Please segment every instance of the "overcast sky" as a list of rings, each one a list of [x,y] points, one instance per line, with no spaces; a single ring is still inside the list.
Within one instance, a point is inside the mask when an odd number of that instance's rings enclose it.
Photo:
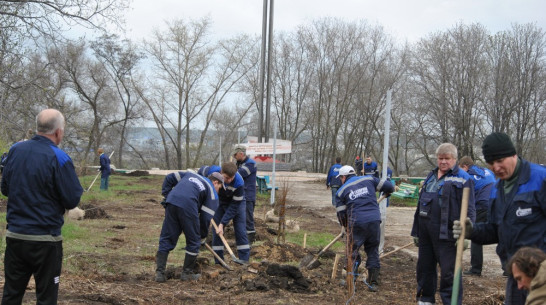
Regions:
[[[451,28],[460,21],[466,24],[477,22],[482,24],[492,33],[509,29],[512,23],[526,23],[533,22],[546,31],[546,0],[379,0],[339,0],[335,1],[317,0],[274,0],[274,30],[293,31],[298,26],[322,17],[335,17],[350,22],[364,19],[373,25],[378,24],[384,26],[385,30],[401,42],[405,41],[414,42],[430,33]],[[138,40],[149,37],[152,29],[165,26],[164,20],[183,19],[198,19],[209,16],[213,24],[211,33],[220,38],[227,38],[240,33],[256,34],[261,35],[263,7],[263,0],[133,0],[132,7],[127,15],[127,37]]]

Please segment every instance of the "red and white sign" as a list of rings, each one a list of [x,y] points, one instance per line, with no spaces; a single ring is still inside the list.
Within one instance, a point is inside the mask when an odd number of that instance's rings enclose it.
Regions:
[[[270,139],[268,143],[257,143],[257,137],[248,137],[249,143],[239,143],[247,148],[246,155],[254,155],[273,154],[273,140]],[[276,139],[276,149],[275,154],[286,154],[291,153],[291,141]]]

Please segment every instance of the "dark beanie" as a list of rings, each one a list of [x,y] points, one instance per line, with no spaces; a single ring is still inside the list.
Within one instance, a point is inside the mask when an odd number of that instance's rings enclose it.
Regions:
[[[508,135],[504,133],[498,132],[493,132],[485,138],[482,144],[482,151],[486,162],[489,163],[502,158],[511,156],[516,155],[516,151],[514,146]]]

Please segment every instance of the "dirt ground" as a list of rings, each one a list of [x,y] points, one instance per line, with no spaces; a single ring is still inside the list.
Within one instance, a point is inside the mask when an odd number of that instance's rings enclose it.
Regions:
[[[415,304],[415,271],[417,252],[413,245],[381,258],[380,292],[369,292],[360,275],[356,280],[355,290],[350,292],[340,283],[342,279],[340,267],[336,275],[332,276],[334,258],[336,253],[329,251],[320,259],[321,265],[314,269],[298,268],[298,264],[306,254],[315,254],[321,249],[305,249],[299,244],[276,244],[275,225],[264,221],[264,216],[267,206],[256,208],[257,241],[251,250],[251,265],[243,266],[233,263],[226,252],[226,261],[235,270],[229,271],[215,264],[210,253],[203,249],[199,258],[202,276],[198,281],[186,282],[178,280],[181,270],[181,262],[169,260],[167,272],[169,279],[165,284],[153,282],[155,245],[147,241],[129,240],[127,232],[145,235],[151,232],[158,237],[163,210],[157,202],[157,194],[152,191],[134,191],[139,193],[139,199],[129,206],[113,203],[97,203],[84,207],[87,212],[84,221],[92,223],[96,217],[102,219],[101,229],[113,232],[113,237],[96,246],[111,249],[149,247],[145,255],[129,255],[122,257],[101,252],[74,254],[63,259],[70,261],[71,266],[77,266],[79,271],[63,269],[60,288],[59,304],[315,304],[346,304],[349,297],[354,304]],[[303,231],[308,233],[329,232],[337,236],[339,230],[329,190],[324,185],[324,175],[301,173],[277,173],[277,186],[288,188],[286,213],[288,220],[296,220]],[[463,277],[464,304],[502,304],[505,280],[493,246],[485,246],[484,269],[481,277]],[[411,242],[410,232],[414,208],[388,207],[387,214],[385,254],[393,251]],[[32,280],[25,296],[25,304],[35,304],[34,284]],[[469,267],[470,253],[466,250],[463,264],[465,269]],[[226,235],[232,244],[234,239],[228,228]],[[437,296],[437,304],[442,303]],[[3,288],[3,275],[0,282]]]

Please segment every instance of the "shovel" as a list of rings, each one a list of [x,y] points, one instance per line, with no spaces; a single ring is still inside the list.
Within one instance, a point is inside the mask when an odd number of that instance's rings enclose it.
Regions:
[[[313,269],[319,266],[321,264],[318,260],[321,255],[325,252],[337,241],[342,238],[345,233],[344,231],[345,229],[343,226],[342,229],[341,233],[334,238],[334,239],[315,255],[309,254],[304,257],[300,263],[300,268],[304,267],[308,269]]]
[[[218,235],[221,239],[225,247],[228,251],[234,262],[241,265],[247,265],[247,262],[241,260],[237,258],[231,248],[227,242],[227,241],[223,235],[224,234],[218,234]],[[211,222],[216,231],[217,229],[218,231],[218,227],[214,220],[215,219],[211,219]]]
[[[223,267],[230,271],[234,270],[221,258],[220,257],[209,245],[205,243],[205,246],[213,255],[220,263]]]

